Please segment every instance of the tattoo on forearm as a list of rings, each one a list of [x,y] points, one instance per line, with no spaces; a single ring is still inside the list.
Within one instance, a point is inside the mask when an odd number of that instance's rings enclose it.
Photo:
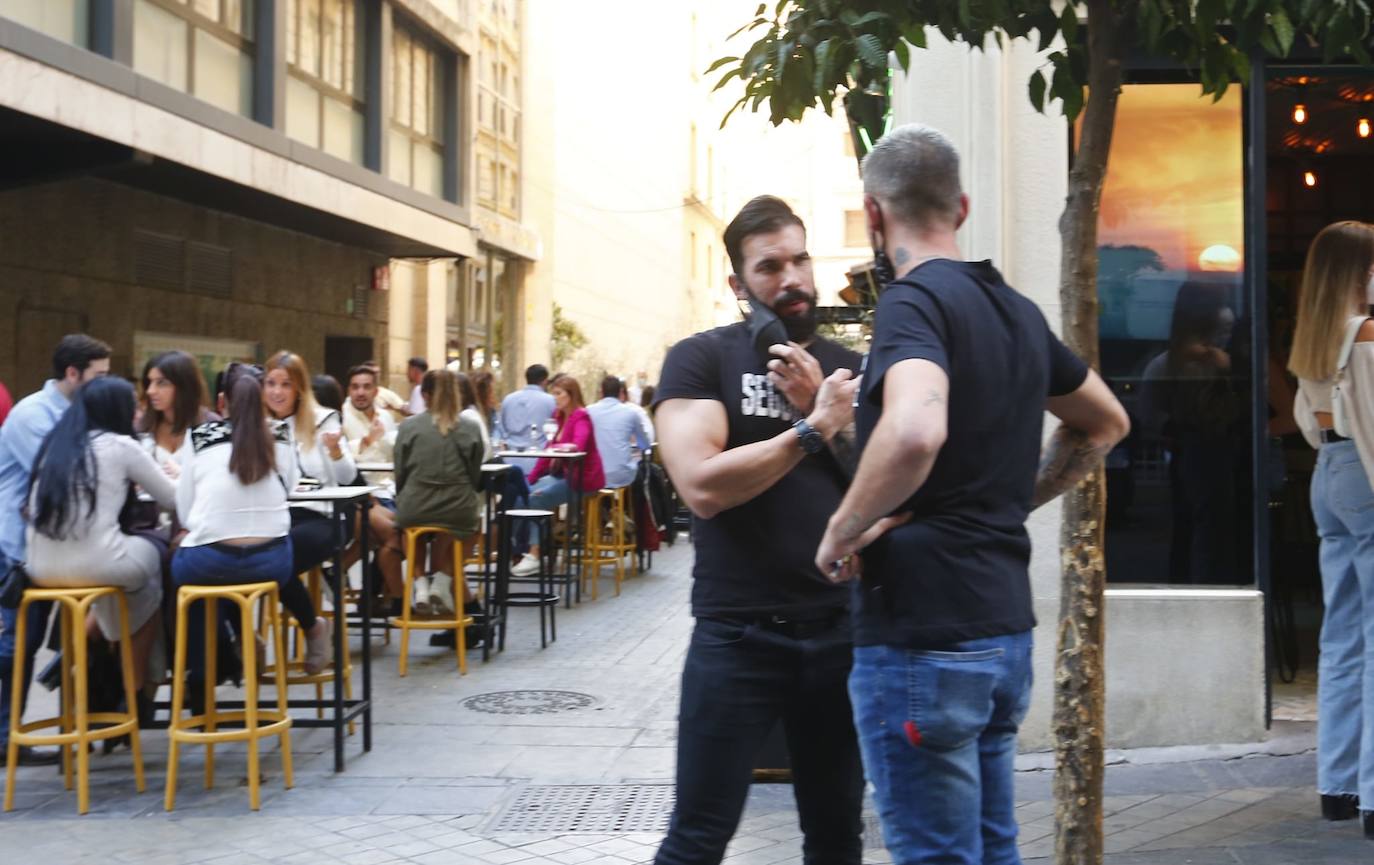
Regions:
[[[852,478],[856,472],[859,453],[854,444],[856,436],[853,421],[847,426],[835,433],[828,444],[829,449],[847,475]]]
[[[1055,431],[1043,454],[1035,485],[1031,506],[1033,510],[1050,501],[1072,488],[1098,466],[1113,446],[1109,444],[1093,445],[1086,433],[1062,426]]]
[[[840,535],[843,540],[850,540],[856,538],[864,532],[867,528],[868,524],[864,517],[856,512],[849,515],[842,523],[840,530]]]
[[[944,395],[937,390],[931,388],[927,393],[922,405],[927,406],[942,404],[946,401]]]

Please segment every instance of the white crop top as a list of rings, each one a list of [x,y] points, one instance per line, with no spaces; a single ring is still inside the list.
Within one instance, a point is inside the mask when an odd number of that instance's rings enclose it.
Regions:
[[[274,538],[286,536],[290,528],[286,491],[296,488],[298,476],[290,435],[284,423],[270,421],[275,445],[276,469],[253,484],[245,486],[229,469],[232,426],[228,421],[213,421],[191,429],[189,447],[183,448],[183,460],[176,498],[179,521],[189,531],[181,546],[198,546],[236,538]]]

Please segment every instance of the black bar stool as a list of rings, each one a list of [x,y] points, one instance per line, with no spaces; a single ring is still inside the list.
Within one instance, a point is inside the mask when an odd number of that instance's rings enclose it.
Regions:
[[[499,529],[501,541],[498,553],[494,591],[487,598],[487,633],[484,642],[484,660],[489,656],[493,635],[499,627],[498,650],[504,650],[508,607],[539,607],[541,648],[546,648],[548,643],[556,640],[556,609],[561,597],[553,590],[554,539],[553,527],[554,511],[540,509],[509,509],[499,513]],[[513,538],[517,521],[532,521],[541,550],[539,573],[530,577],[514,579],[511,574],[511,545],[508,540]],[[537,587],[534,591],[510,591],[511,582],[532,583]]]

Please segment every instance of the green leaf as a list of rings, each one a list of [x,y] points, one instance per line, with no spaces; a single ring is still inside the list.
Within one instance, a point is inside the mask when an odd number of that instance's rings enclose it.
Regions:
[[[709,75],[728,63],[735,62],[740,58],[731,56],[732,57],[723,57],[718,59],[714,62],[706,69],[704,74]]]
[[[1279,47],[1280,47],[1279,56],[1287,56],[1295,38],[1294,26],[1284,11],[1281,7],[1276,9],[1269,17],[1269,22]]]
[[[923,49],[927,47],[927,38],[924,26],[917,24],[906,29],[902,34],[902,38],[913,46],[917,48]]]
[[[1042,71],[1037,69],[1031,76],[1029,80],[1029,97],[1032,105],[1037,112],[1043,113],[1044,108],[1047,83]]]
[[[717,91],[724,87],[729,81],[736,77],[740,77],[743,81],[743,72],[740,66],[727,71],[712,89],[712,92]]]
[[[1066,3],[1060,18],[1060,29],[1064,36],[1065,41],[1070,44],[1074,42],[1078,30],[1079,24],[1076,8],[1073,3]]]
[[[881,41],[875,34],[862,34],[853,41],[857,53],[864,65],[874,69],[885,69],[887,65],[887,55],[883,48]]]
[[[894,45],[893,49],[900,68],[905,72],[909,66],[909,49],[907,43],[903,40],[899,39]]]
[[[862,29],[868,24],[878,21],[885,21],[890,20],[890,16],[886,13],[879,11],[872,11],[856,18],[849,22],[849,26],[854,29]]]

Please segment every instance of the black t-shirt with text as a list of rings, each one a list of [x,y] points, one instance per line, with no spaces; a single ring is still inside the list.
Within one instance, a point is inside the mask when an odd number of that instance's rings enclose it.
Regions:
[[[849,480],[828,450],[805,458],[776,484],[753,499],[708,519],[693,519],[695,557],[692,608],[694,616],[768,614],[801,617],[843,609],[848,604],[847,589],[830,583],[814,566],[814,556],[829,517],[837,507]],[[726,450],[775,437],[803,417],[767,379],[765,361],[753,347],[745,324],[735,324],[696,334],[676,344],[666,357],[655,397],[655,405],[671,399],[712,399],[723,404],[729,421]],[[840,367],[858,372],[861,356],[833,342],[818,338],[807,348],[827,375]]]
[[[885,373],[902,360],[923,359],[939,365],[949,377],[948,436],[925,483],[896,512],[911,511],[913,520],[892,530],[863,552],[863,577],[854,583],[855,644],[935,648],[955,642],[1027,631],[1035,625],[1028,573],[1030,542],[1025,527],[1038,466],[1047,397],[1072,393],[1086,380],[1087,367],[1058,340],[1035,305],[1006,284],[991,263],[935,259],[889,285],[880,298],[856,416],[859,444],[864,446],[882,414]]]

